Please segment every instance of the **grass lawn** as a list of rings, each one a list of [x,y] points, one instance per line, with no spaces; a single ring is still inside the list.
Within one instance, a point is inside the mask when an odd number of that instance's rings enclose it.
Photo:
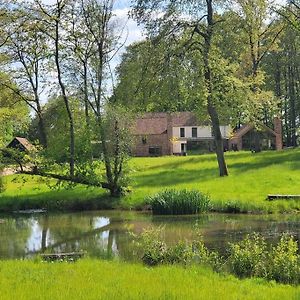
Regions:
[[[51,209],[58,209],[63,207],[67,209],[91,209],[117,205],[123,208],[137,208],[143,206],[145,197],[167,188],[183,189],[182,188],[199,190],[210,195],[216,211],[257,212],[282,212],[300,209],[300,200],[279,200],[271,202],[265,200],[267,194],[275,193],[286,194],[300,194],[300,149],[294,149],[277,152],[271,151],[254,154],[247,152],[226,153],[226,160],[228,165],[230,176],[223,178],[218,177],[217,161],[214,154],[196,155],[181,157],[176,156],[151,158],[133,158],[130,163],[133,192],[129,195],[122,198],[118,204],[107,197],[107,193],[103,189],[78,186],[73,189],[52,190],[37,177],[33,177],[21,175],[6,177],[7,187],[5,192],[0,195],[0,211],[20,208],[43,207]],[[22,183],[25,177],[27,182]]]
[[[148,268],[141,265],[85,259],[75,263],[45,263],[29,261],[0,261],[0,298],[5,300],[40,299],[137,299],[220,299],[225,300],[244,299],[265,299],[296,300],[300,298],[300,288],[286,285],[280,285],[273,282],[267,282],[261,279],[254,279],[240,280],[231,276],[219,275],[209,270],[199,267],[162,266],[153,268]]]
[[[82,210],[106,208],[110,208],[113,201],[107,197],[105,192],[103,189],[78,185],[73,187],[63,186],[59,188],[55,188],[56,180],[51,180],[47,182],[42,178],[38,176],[20,175],[11,175],[5,177],[4,183],[5,181],[6,191],[0,194],[0,211],[4,212],[16,210],[31,209],[33,208],[38,209],[44,208],[50,210]]]
[[[252,211],[263,210],[267,212],[278,211],[284,211],[292,209],[300,210],[300,200],[273,201],[273,202],[265,201],[267,194],[300,194],[300,149],[288,150],[279,152],[271,151],[254,154],[247,152],[230,152],[226,153],[226,159],[230,175],[224,178],[218,176],[217,162],[214,154],[183,157],[136,158],[132,160],[132,164],[134,172],[132,175],[134,181],[133,185],[134,191],[131,195],[121,201],[124,206],[129,205],[136,206],[139,202],[141,203],[145,196],[159,191],[163,189],[172,187],[180,189],[181,188],[196,189],[201,191],[210,195],[217,210],[221,210],[236,205],[243,211]]]

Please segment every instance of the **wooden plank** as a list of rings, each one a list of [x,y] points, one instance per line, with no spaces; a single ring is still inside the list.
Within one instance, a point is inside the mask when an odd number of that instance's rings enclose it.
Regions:
[[[270,194],[267,196],[267,200],[271,201],[274,200],[282,199],[287,200],[300,199],[300,195],[291,195],[275,194]]]

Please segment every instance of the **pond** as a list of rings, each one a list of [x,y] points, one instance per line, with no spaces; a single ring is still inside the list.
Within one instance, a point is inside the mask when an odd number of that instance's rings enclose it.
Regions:
[[[55,214],[15,214],[7,216],[0,216],[0,259],[31,257],[41,252],[50,253],[86,251],[89,256],[102,258],[116,256],[124,260],[131,261],[135,259],[135,248],[133,241],[145,228],[162,226],[163,230],[163,235],[167,243],[173,243],[179,240],[188,240],[193,238],[197,227],[202,234],[205,244],[211,249],[217,250],[224,254],[228,246],[228,242],[235,242],[241,240],[247,233],[258,232],[265,236],[268,242],[276,242],[284,231],[293,234],[300,241],[300,215],[246,215],[206,214],[194,216],[153,216],[148,213],[121,211],[95,211],[91,212]]]

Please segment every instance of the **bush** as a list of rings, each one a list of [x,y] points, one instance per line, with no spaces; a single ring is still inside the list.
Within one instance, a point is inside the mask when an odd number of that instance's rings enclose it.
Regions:
[[[209,266],[214,269],[219,270],[222,264],[221,259],[217,253],[212,251],[209,251],[203,243],[203,239],[201,235],[197,234],[196,238],[191,242],[186,242],[180,241],[174,245],[168,246],[166,244],[162,239],[162,227],[157,229],[152,229],[144,230],[141,235],[139,245],[142,251],[142,261],[147,265],[153,266],[160,264],[181,264],[185,265],[190,264],[197,264]]]
[[[279,243],[270,249],[267,249],[264,238],[255,233],[252,235],[248,235],[245,240],[235,244],[230,244],[230,254],[228,258],[227,263],[230,272],[240,277],[261,277],[283,283],[291,283],[296,284],[300,283],[300,257],[298,253],[298,244],[291,236],[284,234],[281,238]]]
[[[181,264],[185,265],[192,264],[203,265],[211,267],[215,271],[220,272],[225,270],[241,278],[250,277],[260,277],[270,280],[274,280],[281,283],[300,284],[300,256],[298,252],[298,244],[291,236],[284,234],[277,245],[273,247],[267,247],[265,239],[256,233],[249,235],[243,240],[237,243],[229,243],[230,248],[228,258],[221,257],[217,252],[211,251],[205,246],[201,235],[197,232],[196,238],[191,242],[179,242],[169,247],[162,239],[162,228],[145,230],[141,235],[139,244],[141,251],[142,261],[147,265],[152,266],[162,264]]]
[[[255,233],[251,235],[247,235],[245,239],[235,244],[233,243],[229,243],[229,250],[230,254],[227,261],[228,266],[230,272],[240,277],[253,277],[251,276],[266,277],[266,255],[267,253],[266,248],[266,244],[264,238]]]
[[[268,268],[269,268],[269,278],[283,283],[293,283],[295,284],[300,282],[300,257],[298,253],[298,245],[296,241],[290,236],[285,233],[281,238],[279,243],[274,247],[272,249],[270,256]]]
[[[201,193],[201,192],[193,190],[181,190],[169,189],[161,192],[153,196],[148,197],[146,200],[147,203],[151,205],[153,214],[178,215],[189,214],[196,214],[202,212],[208,211],[210,207],[210,200],[208,196]]]
[[[167,249],[166,243],[161,240],[161,228],[157,228],[159,229],[154,229],[144,230],[141,236],[141,241],[139,245],[142,250],[142,261],[146,264],[152,266],[164,263]]]

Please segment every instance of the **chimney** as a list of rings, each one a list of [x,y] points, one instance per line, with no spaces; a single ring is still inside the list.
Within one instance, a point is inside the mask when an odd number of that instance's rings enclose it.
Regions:
[[[282,134],[282,123],[280,118],[279,117],[275,117],[273,123],[274,121],[274,130],[276,134],[276,142],[275,140],[276,146],[275,144],[276,150],[281,150],[283,149]]]

